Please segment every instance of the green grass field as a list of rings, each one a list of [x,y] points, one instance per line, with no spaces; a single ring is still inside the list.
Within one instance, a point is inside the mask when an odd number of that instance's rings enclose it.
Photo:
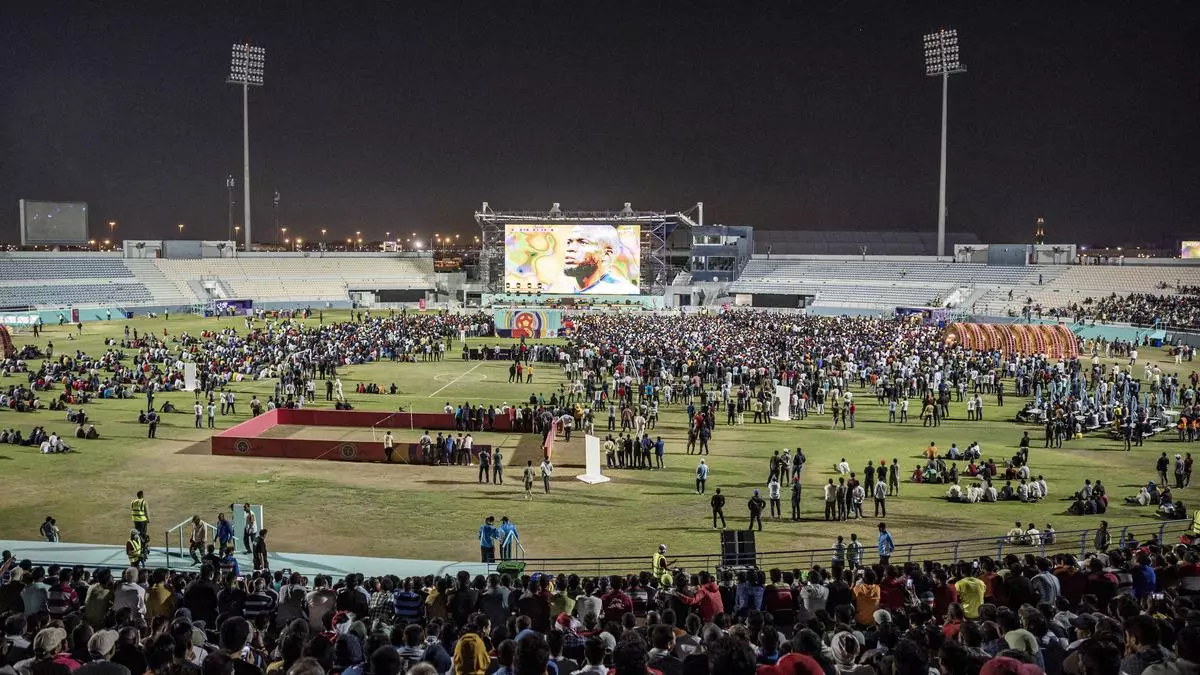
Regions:
[[[99,401],[85,407],[103,438],[98,441],[75,441],[77,453],[43,456],[33,448],[0,445],[0,539],[38,539],[38,526],[47,514],[57,518],[65,541],[120,544],[129,530],[129,502],[139,488],[149,498],[155,546],[165,529],[197,513],[210,520],[232,502],[263,503],[274,550],[471,561],[479,554],[474,534],[483,515],[507,515],[519,525],[526,550],[534,557],[649,555],[656,543],[667,542],[675,553],[714,553],[719,543],[708,519],[708,497],[694,495],[695,458],[685,455],[685,413],[678,407],[664,409],[658,432],[667,442],[667,469],[659,471],[616,471],[611,482],[593,487],[573,479],[578,470],[561,469],[555,477],[551,494],[524,501],[516,467],[510,468],[505,486],[478,486],[474,469],[211,457],[207,450],[208,430],[193,429],[191,414],[166,415],[154,441],[136,421],[142,399]],[[984,422],[967,422],[962,404],[952,405],[953,417],[937,429],[887,424],[887,411],[864,392],[857,392],[857,429],[831,431],[829,417],[811,416],[807,421],[726,428],[722,415],[711,444],[709,491],[720,486],[729,497],[730,527],[745,527],[745,502],[754,488],[765,488],[769,455],[776,449],[802,447],[810,460],[804,474],[803,522],[765,520],[759,551],[826,547],[836,535],[854,531],[872,541],[876,521],[823,522],[820,486],[834,475],[833,464],[845,456],[858,472],[869,459],[900,457],[904,469],[900,497],[889,499],[887,520],[898,544],[1004,533],[1015,520],[1051,523],[1061,531],[1093,526],[1100,518],[1066,516],[1067,499],[1087,478],[1104,480],[1114,501],[1104,518],[1116,523],[1153,519],[1151,510],[1123,506],[1120,499],[1154,476],[1154,459],[1164,450],[1171,454],[1189,449],[1168,433],[1129,454],[1099,433],[1068,443],[1060,450],[1041,449],[1041,430],[1010,421],[1024,401],[1008,395],[1003,409],[987,398]],[[463,362],[456,357],[440,363],[382,363],[344,369],[341,374],[348,399],[359,409],[436,411],[448,402],[514,402],[534,393],[556,391],[562,378],[555,366],[537,365],[533,385],[507,384],[507,363]],[[948,504],[942,486],[910,484],[906,477],[931,439],[942,449],[979,440],[986,455],[1001,461],[1012,454],[1024,428],[1035,438],[1030,465],[1049,481],[1050,498],[1042,503]],[[37,343],[54,342],[56,352],[102,353],[104,337],[120,337],[126,323],[140,331],[193,333],[242,321],[177,317],[86,324],[81,338],[68,342],[66,328],[48,327]],[[25,435],[36,424],[69,436],[73,430],[62,412],[19,413],[0,411],[0,428],[18,427]],[[266,399],[272,383],[242,382],[232,388],[239,396],[239,415],[218,417],[218,430],[245,420],[251,395]],[[397,383],[398,395],[355,395],[357,382]],[[157,395],[190,412],[193,394],[182,392]],[[1142,351],[1174,372],[1159,349]],[[28,333],[13,336],[17,347],[34,341]],[[3,389],[24,379],[0,378]],[[472,344],[495,345],[495,339],[471,339]],[[1189,488],[1178,496],[1187,503],[1194,501]],[[326,321],[346,316],[327,311]]]

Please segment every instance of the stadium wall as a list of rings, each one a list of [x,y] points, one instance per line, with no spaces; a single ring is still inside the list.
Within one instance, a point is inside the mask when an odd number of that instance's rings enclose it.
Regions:
[[[340,461],[385,461],[382,441],[338,441],[327,439],[309,439],[262,437],[263,433],[278,425],[392,429],[455,430],[454,415],[445,413],[392,413],[384,411],[371,411],[281,408],[266,412],[213,436],[210,441],[210,453],[219,456],[298,459],[320,459]],[[424,462],[419,446],[412,444],[397,444],[400,451],[393,459],[399,462]],[[510,417],[497,415],[493,431],[504,432],[513,430]],[[477,453],[490,446],[476,444],[474,448]]]

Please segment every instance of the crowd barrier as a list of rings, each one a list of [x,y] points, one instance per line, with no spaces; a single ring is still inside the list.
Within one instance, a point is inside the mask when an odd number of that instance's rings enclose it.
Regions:
[[[377,430],[396,429],[439,431],[455,431],[454,415],[445,413],[391,413],[384,411],[370,411],[278,408],[261,414],[213,436],[210,445],[211,454],[218,456],[381,462],[386,460],[382,440],[360,441],[340,441],[324,439],[265,437],[261,434],[278,425],[298,426],[346,427]],[[417,444],[396,442],[392,461],[398,463],[429,463]],[[511,420],[506,416],[496,416],[494,431],[503,432],[512,431]],[[474,444],[473,458],[486,449],[490,451],[492,445]]]
[[[1008,554],[1047,556],[1069,554],[1082,557],[1093,551],[1096,528],[1056,532],[1054,543],[1040,542],[1036,545],[1014,543],[1004,536],[914,543],[897,542],[896,549],[890,559],[891,564],[934,562],[947,563],[962,560],[973,560],[986,555],[998,561]],[[559,558],[526,558],[526,571],[535,572],[574,574],[590,576],[624,575],[650,571],[653,549],[640,556]],[[1166,521],[1152,520],[1124,525],[1110,525],[1111,549],[1115,551],[1130,533],[1140,545],[1153,537],[1167,544],[1177,543],[1182,536],[1192,532],[1192,519]],[[831,566],[833,553],[831,536],[829,545],[818,548],[783,551],[766,551],[753,554],[757,569],[807,570],[818,564],[827,569]],[[676,566],[690,573],[719,570],[726,567],[721,551],[719,533],[714,530],[713,553],[672,556]],[[874,539],[863,538],[863,565],[876,564],[879,559]],[[830,523],[831,529],[845,524]]]

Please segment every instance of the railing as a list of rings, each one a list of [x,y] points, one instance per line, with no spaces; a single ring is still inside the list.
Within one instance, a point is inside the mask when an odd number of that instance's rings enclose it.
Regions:
[[[1043,537],[1038,545],[1021,544],[1010,541],[1006,536],[905,544],[899,542],[890,559],[891,563],[923,562],[927,560],[945,563],[988,556],[998,560],[1009,554],[1047,556],[1058,554],[1071,554],[1082,557],[1092,550],[1097,528],[1055,532],[1053,543],[1046,543]],[[651,551],[641,557],[526,558],[526,570],[532,572],[569,573],[598,576],[617,574],[621,575],[650,570]],[[1111,549],[1118,549],[1130,534],[1140,544],[1155,536],[1158,541],[1174,540],[1193,529],[1191,519],[1110,525]],[[761,552],[755,554],[755,566],[761,569],[808,569],[815,565],[830,566],[833,554],[832,547],[811,549]],[[675,556],[675,566],[691,572],[714,571],[723,566],[720,552],[712,554],[694,554]],[[876,541],[863,539],[863,565],[878,561]]]
[[[192,524],[192,519],[189,518],[165,531],[165,545],[164,547],[168,563],[173,555],[181,558],[188,554],[189,547],[185,542],[184,531]],[[215,543],[216,535],[216,527],[210,524],[205,521],[201,520],[201,524],[207,531],[208,536],[206,540],[211,543]],[[173,534],[177,534],[178,538],[178,552],[172,553],[172,546]]]

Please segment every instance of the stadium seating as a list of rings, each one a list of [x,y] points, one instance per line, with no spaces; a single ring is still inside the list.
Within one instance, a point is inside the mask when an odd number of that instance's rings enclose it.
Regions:
[[[37,307],[55,307],[104,304],[126,305],[151,302],[152,297],[146,287],[140,283],[98,282],[85,282],[81,281],[67,284],[11,285],[0,286],[0,307],[32,306]]]
[[[0,254],[0,307],[55,307],[99,305],[103,304],[128,305],[144,304],[153,301],[151,293],[134,275],[124,259],[116,255],[104,254],[74,254],[25,256],[18,254]]]
[[[61,257],[19,257],[0,255],[0,282],[9,281],[31,281],[65,279],[116,278],[128,278],[134,275],[119,256],[66,255]]]
[[[251,257],[187,260],[155,259],[156,268],[182,291],[186,289],[196,295],[188,283],[208,279],[222,281],[235,298],[247,298],[267,302],[345,301],[350,290],[405,289],[430,288],[434,287],[432,259],[423,258],[330,256],[326,257]]]

